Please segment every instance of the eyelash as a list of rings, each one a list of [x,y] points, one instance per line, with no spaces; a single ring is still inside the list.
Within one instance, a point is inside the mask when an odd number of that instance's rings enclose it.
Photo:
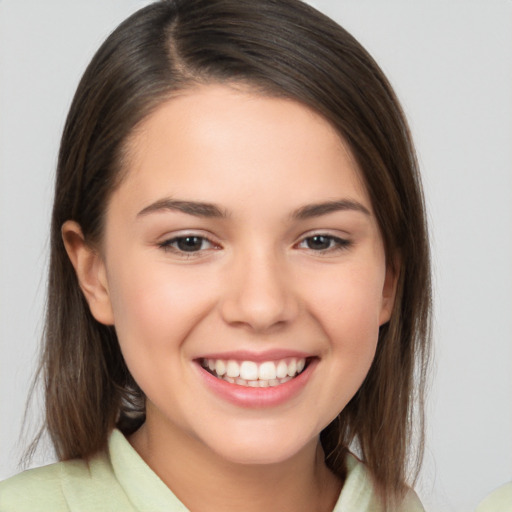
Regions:
[[[220,247],[204,236],[200,236],[192,234],[172,238],[157,245],[165,251],[170,251],[185,257],[196,257],[206,250],[217,249]],[[352,245],[351,241],[331,235],[319,233],[305,237],[296,244],[296,247],[305,249],[318,254],[328,254],[348,249]],[[187,239],[200,247],[194,250],[192,243],[193,250],[188,250],[182,247],[179,247],[180,243],[187,243]],[[329,245],[323,248],[312,248],[310,244],[315,241],[326,243]],[[206,243],[209,247],[205,248],[202,246]]]
[[[187,235],[175,237],[158,244],[160,248],[166,251],[170,251],[187,257],[191,257],[208,249],[217,249],[218,245],[214,244],[212,241],[205,237],[192,234],[191,235]],[[194,240],[200,244],[201,248],[194,250],[188,250],[179,247],[180,242],[186,243],[187,240]],[[201,247],[206,243],[210,246],[206,249]]]
[[[349,240],[340,238],[332,235],[319,233],[305,237],[296,245],[300,247],[304,244],[308,244],[304,248],[313,252],[321,254],[326,254],[340,251],[348,249],[353,243]],[[327,242],[329,246],[320,250],[314,249],[307,243],[316,239],[322,239]]]

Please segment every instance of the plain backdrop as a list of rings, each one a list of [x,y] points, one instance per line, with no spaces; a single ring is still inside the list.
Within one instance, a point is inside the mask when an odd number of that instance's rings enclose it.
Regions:
[[[394,85],[410,121],[423,174],[430,220],[435,274],[435,338],[436,358],[428,407],[428,441],[425,463],[417,489],[428,511],[470,511],[492,489],[512,478],[512,2],[508,0],[318,0],[310,2],[342,24],[372,53]],[[15,473],[23,444],[19,442],[24,407],[41,334],[53,176],[60,134],[75,87],[84,68],[103,39],[123,18],[148,2],[137,0],[44,0],[0,0],[0,480]],[[37,464],[52,461],[50,450],[36,458]],[[37,397],[28,424],[37,424]]]

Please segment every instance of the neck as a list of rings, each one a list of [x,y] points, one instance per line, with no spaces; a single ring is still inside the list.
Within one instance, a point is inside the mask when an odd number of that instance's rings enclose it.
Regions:
[[[338,498],[341,482],[325,465],[323,451],[318,439],[313,440],[298,453],[291,458],[278,463],[268,464],[238,464],[223,459],[196,440],[190,437],[183,439],[175,435],[162,435],[145,425],[129,439],[135,449],[152,469],[190,511],[228,512],[235,511],[254,512],[263,510],[285,512],[309,512],[313,510],[320,512],[331,512]]]

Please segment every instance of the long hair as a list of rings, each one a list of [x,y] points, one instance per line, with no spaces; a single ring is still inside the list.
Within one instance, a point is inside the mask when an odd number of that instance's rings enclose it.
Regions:
[[[402,495],[407,480],[413,417],[419,420],[417,457],[412,467],[418,471],[423,445],[423,395],[429,351],[431,296],[429,249],[421,184],[408,126],[392,88],[373,59],[352,36],[332,20],[298,0],[162,0],[137,11],[111,34],[91,61],[77,89],[63,133],[59,155],[51,232],[51,250],[44,349],[42,367],[46,397],[46,425],[59,459],[86,458],[105,448],[110,431],[116,426],[128,435],[144,421],[144,397],[123,361],[114,328],[100,324],[92,317],[64,248],[60,228],[66,220],[78,221],[89,244],[101,241],[106,206],[113,191],[122,180],[128,137],[149,114],[178,91],[202,83],[243,83],[262,94],[293,99],[313,109],[329,121],[348,144],[358,164],[380,227],[388,264],[394,265],[399,277],[395,306],[390,321],[380,329],[376,357],[362,386],[340,415],[320,434],[329,467],[343,478],[346,451],[354,448],[369,469],[385,500]]]

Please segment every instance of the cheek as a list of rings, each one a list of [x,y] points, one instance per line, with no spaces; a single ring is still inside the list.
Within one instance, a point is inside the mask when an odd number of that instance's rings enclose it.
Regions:
[[[358,387],[364,379],[374,358],[378,340],[380,319],[380,313],[382,306],[382,288],[384,280],[384,272],[377,266],[372,270],[367,267],[359,271],[354,269],[343,276],[333,277],[317,282],[315,292],[311,294],[310,310],[318,323],[325,333],[329,341],[328,352],[335,359],[336,364],[330,368],[333,379],[343,380],[342,384],[351,387]]]
[[[365,267],[349,269],[345,272],[335,273],[331,275],[326,275],[321,279],[317,278],[307,295],[310,299],[310,307],[314,314],[325,327],[334,332],[344,332],[346,336],[351,333],[354,337],[362,339],[374,337],[378,331],[383,301],[382,294],[385,272],[377,266],[372,268]]]
[[[209,309],[210,305],[214,300],[211,296],[210,288],[199,275],[192,278],[187,272],[179,269],[173,269],[164,261],[152,262],[126,261],[116,267],[109,275],[110,293],[116,331],[125,359],[150,359],[162,357],[162,353],[171,346],[179,346],[193,327]]]

